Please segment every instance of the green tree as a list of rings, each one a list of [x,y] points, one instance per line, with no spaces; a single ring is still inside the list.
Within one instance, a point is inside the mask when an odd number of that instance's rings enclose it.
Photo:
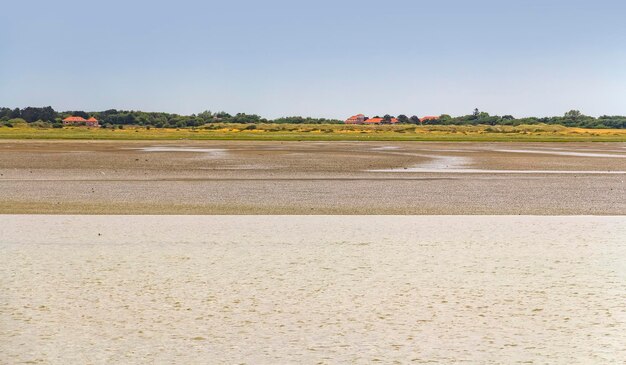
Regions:
[[[201,119],[206,123],[213,121],[214,117],[213,113],[211,111],[205,110],[197,115],[197,117]]]
[[[567,112],[564,115],[565,118],[576,119],[577,119],[583,116],[581,112],[577,110],[571,110]]]
[[[406,124],[410,123],[410,122],[409,118],[405,115],[403,114],[399,114],[397,118],[400,123]]]
[[[19,108],[14,108],[9,115],[9,118],[13,119],[22,117],[21,116],[21,112]]]
[[[65,114],[74,116],[78,116],[86,119],[89,118],[89,114],[84,111],[69,111],[71,112],[66,112]]]

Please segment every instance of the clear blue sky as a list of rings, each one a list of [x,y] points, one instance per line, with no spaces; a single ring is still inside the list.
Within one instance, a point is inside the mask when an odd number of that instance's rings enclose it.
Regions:
[[[534,115],[560,115],[573,107],[589,115],[626,114],[626,0],[423,0],[389,1],[347,0],[295,0],[153,1],[17,0],[3,2],[0,17],[0,107],[51,106],[58,110],[102,110],[111,108],[190,113],[204,110],[255,113],[268,117],[295,115],[344,118],[355,113],[425,115],[447,113],[454,115],[468,114],[476,107],[493,114]]]

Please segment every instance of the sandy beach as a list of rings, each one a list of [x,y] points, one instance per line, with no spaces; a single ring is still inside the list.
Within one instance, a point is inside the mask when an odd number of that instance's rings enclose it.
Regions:
[[[626,356],[626,221],[625,217],[427,216],[94,216],[0,215],[0,364],[111,364],[178,363],[182,364],[373,363],[511,363],[594,364],[621,363]]]
[[[624,215],[626,211],[626,143],[452,143],[430,142],[294,142],[206,141],[0,141],[0,213],[96,214],[338,214],[539,215]]]
[[[370,365],[431,364],[510,365],[626,365],[626,9],[626,1],[390,1],[74,1],[3,1],[0,58],[0,365]]]

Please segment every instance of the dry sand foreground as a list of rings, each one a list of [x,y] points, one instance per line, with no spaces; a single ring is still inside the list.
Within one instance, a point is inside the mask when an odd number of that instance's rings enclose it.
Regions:
[[[0,213],[109,214],[475,214],[626,215],[626,143],[447,143],[425,142],[257,142],[235,141],[21,141],[0,141]]]
[[[280,364],[293,363],[453,363],[510,364],[514,363],[585,364],[624,363],[626,350],[626,217],[390,216],[66,216],[0,215],[0,364],[216,363]]]

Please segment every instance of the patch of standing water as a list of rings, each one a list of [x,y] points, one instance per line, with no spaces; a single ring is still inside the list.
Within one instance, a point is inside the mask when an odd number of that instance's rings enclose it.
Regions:
[[[626,158],[626,155],[620,154],[597,153],[587,152],[558,151],[556,150],[535,150],[515,149],[511,150],[505,149],[499,150],[494,150],[495,152],[514,153],[542,154],[555,155],[567,156],[586,157],[591,157],[614,158]]]
[[[503,170],[483,169],[467,168],[470,164],[471,158],[452,156],[424,156],[432,159],[431,161],[411,167],[405,167],[385,169],[366,170],[369,172],[403,172],[432,173],[479,174],[626,174],[626,171],[620,170],[611,171],[593,170]]]
[[[172,146],[153,146],[149,147],[136,148],[136,149],[145,152],[176,152],[197,153],[201,153],[210,155],[214,157],[219,157],[225,155],[227,151],[226,149],[212,148],[186,147]]]
[[[372,150],[377,151],[396,150],[400,149],[400,147],[396,146],[379,146],[381,147],[376,147],[372,148]]]

